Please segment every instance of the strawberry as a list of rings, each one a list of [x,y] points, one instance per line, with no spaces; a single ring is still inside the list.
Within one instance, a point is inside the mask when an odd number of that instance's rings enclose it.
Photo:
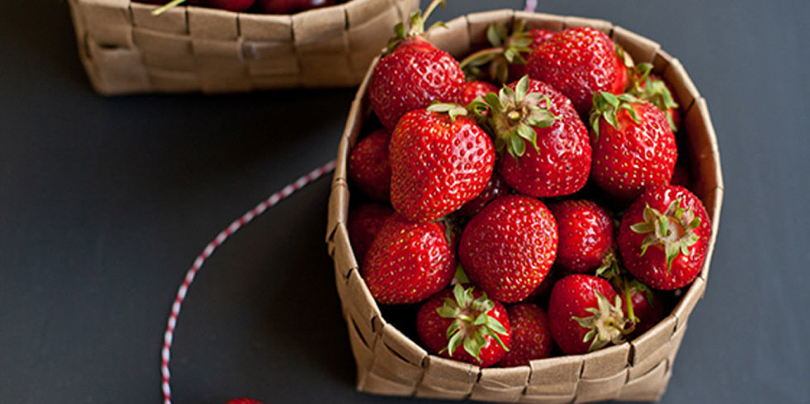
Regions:
[[[386,206],[374,203],[367,203],[354,208],[349,214],[347,226],[351,243],[357,262],[362,263],[365,256],[376,235],[382,227],[387,218],[393,214],[393,210]]]
[[[461,104],[467,105],[473,102],[476,98],[480,96],[482,97],[491,92],[496,92],[499,90],[494,85],[483,81],[471,81],[464,84],[460,99]]]
[[[709,217],[701,201],[692,193],[683,187],[666,185],[660,187],[648,189],[628,208],[622,219],[618,239],[620,254],[627,270],[646,285],[659,290],[672,290],[684,287],[693,281],[700,271],[705,260],[711,229]]]
[[[485,127],[494,135],[496,151],[510,154],[501,159],[501,173],[508,184],[521,193],[536,197],[548,197],[572,194],[582,188],[587,181],[591,165],[591,147],[587,130],[569,100],[547,84],[524,76],[521,80],[502,89],[498,95],[491,93],[482,101],[471,104],[476,112],[488,108],[487,116],[482,116]]]
[[[691,188],[692,184],[691,175],[688,167],[684,162],[683,164],[683,159],[678,159],[676,163],[670,183],[672,185],[681,186],[685,188]]]
[[[550,298],[548,312],[549,322],[553,340],[565,354],[581,354],[600,349],[606,346],[623,342],[625,335],[632,331],[632,327],[628,329],[627,326],[633,324],[625,319],[622,309],[622,301],[608,281],[596,276],[580,274],[573,274],[560,279],[554,286]]]
[[[263,404],[259,401],[248,398],[238,398],[236,399],[232,399],[225,403],[226,404]]]
[[[614,230],[613,220],[609,212],[595,203],[587,200],[568,200],[557,203],[550,204],[549,208],[555,217],[558,227],[559,242],[555,264],[560,266],[564,271],[580,273],[591,272],[603,264],[607,255],[612,252],[614,245]]]
[[[526,57],[543,42],[556,34],[551,31],[543,29],[534,29],[525,32],[525,36],[531,39],[531,44],[528,46],[529,52],[522,56]],[[525,59],[523,63],[513,63],[509,65],[509,77],[511,81],[517,81],[525,75],[527,75]]]
[[[255,0],[203,0],[202,3],[205,6],[229,11],[238,12],[244,11],[250,8],[254,4]]]
[[[592,108],[593,93],[605,91],[616,94],[622,93],[627,85],[624,61],[617,55],[615,46],[610,37],[598,30],[588,27],[577,27],[564,30],[544,41],[532,51],[527,62],[527,71],[532,78],[546,82],[570,99],[579,113],[585,115]]]
[[[557,226],[551,213],[543,203],[533,198],[520,195],[507,195],[496,199],[490,203],[468,223],[463,232],[459,247],[460,260],[470,279],[491,297],[502,302],[513,303],[525,299],[542,281],[548,272],[555,258],[557,246]]]
[[[460,96],[465,82],[464,74],[456,60],[446,52],[439,50],[423,38],[425,21],[432,12],[443,0],[433,0],[424,16],[419,12],[412,14],[410,31],[406,32],[403,24],[399,23],[395,29],[398,38],[392,42],[390,53],[382,57],[373,72],[369,86],[369,99],[372,108],[385,128],[392,131],[401,117],[409,111],[428,107],[433,101],[456,102]]]
[[[510,189],[499,173],[494,170],[490,180],[482,191],[472,200],[463,205],[458,211],[457,213],[462,216],[471,217],[478,213],[491,201],[500,196],[508,194]]]
[[[681,120],[679,106],[673,92],[663,80],[658,76],[651,73],[653,67],[652,64],[644,63],[637,66],[632,70],[632,74],[630,86],[628,92],[640,99],[650,102],[667,114],[666,116],[669,124],[672,131],[676,133]]]
[[[330,6],[336,4],[336,0],[257,0],[259,10],[263,13],[268,14],[290,14],[315,8]]]
[[[591,175],[595,183],[614,197],[625,201],[635,199],[645,188],[668,184],[672,176],[677,158],[677,149],[674,135],[667,122],[665,114],[651,103],[642,101],[628,94],[616,96],[610,93],[603,92],[594,95],[594,107],[590,120],[593,131],[592,141],[593,147],[593,165]]]
[[[443,222],[431,222],[419,223],[411,222],[395,213],[385,221],[366,254],[362,267],[362,273],[369,290],[376,301],[382,304],[408,304],[422,301],[446,287],[453,278],[456,268],[456,257],[453,239],[453,231]]]
[[[380,129],[358,142],[351,152],[348,164],[348,172],[350,181],[371,198],[380,201],[389,201],[390,195],[391,169],[388,154],[388,148],[391,136],[384,130]]]
[[[499,366],[506,367],[529,365],[531,360],[542,359],[550,356],[553,343],[547,315],[541,308],[531,303],[521,303],[507,309],[510,323],[512,330],[510,350],[499,362]]]
[[[512,330],[505,306],[488,298],[486,294],[471,287],[466,289],[457,283],[452,289],[446,289],[423,304],[417,315],[417,335],[430,352],[449,358],[462,361],[484,367],[492,366],[502,358],[510,346]]]
[[[389,154],[392,172],[391,189],[391,201],[395,211],[411,221],[429,221],[438,219],[456,210],[477,196],[489,182],[494,166],[495,157],[492,142],[486,133],[472,120],[460,114],[466,114],[464,108],[447,104],[438,104],[429,108],[412,111],[403,116],[393,132],[389,148]],[[447,111],[447,114],[434,111]]]

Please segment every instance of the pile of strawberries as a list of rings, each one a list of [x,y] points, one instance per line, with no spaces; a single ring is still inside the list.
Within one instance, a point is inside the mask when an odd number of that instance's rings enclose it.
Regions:
[[[393,305],[417,305],[416,334],[429,352],[484,367],[522,365],[557,353],[578,355],[633,338],[661,321],[678,290],[691,284],[703,266],[712,228],[701,201],[687,189],[689,172],[679,165],[676,131],[680,119],[677,102],[663,81],[650,73],[651,65],[637,65],[603,32],[587,27],[570,28],[557,33],[540,30],[525,31],[519,22],[510,33],[504,26],[491,26],[487,34],[493,48],[477,52],[460,63],[424,39],[424,20],[439,3],[435,0],[425,14],[412,16],[409,30],[396,26],[397,37],[374,70],[367,93],[379,125],[369,121],[364,128],[379,128],[360,140],[349,155],[348,170],[352,186],[367,197],[354,198],[347,229],[367,288],[384,309]]]

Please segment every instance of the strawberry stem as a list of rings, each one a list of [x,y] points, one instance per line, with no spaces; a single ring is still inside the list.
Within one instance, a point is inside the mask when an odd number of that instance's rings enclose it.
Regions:
[[[167,3],[160,7],[154,10],[153,9],[152,15],[159,15],[166,11],[179,5],[186,1],[187,0],[173,0],[168,3]]]
[[[475,62],[475,66],[480,66],[485,64],[491,61],[494,57],[503,53],[505,48],[497,47],[494,48],[489,48],[481,50],[469,55],[459,63],[460,68],[463,69]]]

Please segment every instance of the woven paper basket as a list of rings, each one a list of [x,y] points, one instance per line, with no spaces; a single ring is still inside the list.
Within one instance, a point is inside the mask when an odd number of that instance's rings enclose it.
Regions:
[[[81,59],[94,88],[99,94],[108,95],[153,92],[201,92],[212,93],[300,87],[349,87],[361,82],[369,64],[385,45],[392,32],[392,26],[418,8],[419,0],[353,0],[337,5],[290,15],[268,15],[241,13],[190,6],[179,6],[155,17],[151,13],[157,6],[122,0],[69,0]]]
[[[449,29],[434,31],[430,41],[458,58],[485,44],[485,31],[488,24],[495,22],[511,23],[515,19],[526,20],[528,28],[544,28],[557,31],[568,27],[586,25],[603,30],[632,55],[636,62],[652,62],[655,71],[671,85],[680,101],[684,119],[681,133],[688,136],[688,147],[696,179],[693,189],[703,202],[711,216],[713,231],[705,263],[700,275],[688,289],[667,318],[635,340],[584,355],[557,357],[533,361],[530,366],[485,369],[431,355],[383,318],[379,308],[368,291],[351,248],[346,225],[349,202],[349,191],[347,183],[347,163],[349,152],[358,139],[362,125],[370,113],[367,92],[371,69],[362,84],[353,103],[339,148],[329,205],[327,240],[329,254],[334,258],[336,283],[357,365],[357,390],[376,394],[451,399],[542,403],[611,400],[651,401],[659,399],[664,392],[672,371],[673,362],[685,332],[689,315],[704,293],[719,222],[723,189],[718,148],[706,102],[700,95],[679,61],[661,50],[659,44],[606,21],[501,10],[467,15],[449,22]]]

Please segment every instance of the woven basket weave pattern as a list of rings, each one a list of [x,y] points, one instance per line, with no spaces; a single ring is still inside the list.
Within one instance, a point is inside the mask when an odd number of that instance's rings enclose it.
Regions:
[[[515,19],[526,20],[528,28],[544,28],[556,31],[569,27],[586,25],[605,31],[637,61],[654,63],[654,71],[670,84],[679,100],[684,118],[681,135],[688,135],[688,147],[696,179],[693,189],[704,203],[711,217],[713,230],[705,264],[699,276],[684,294],[670,315],[643,335],[629,342],[584,355],[567,356],[533,361],[530,366],[485,369],[431,355],[385,320],[362,279],[350,244],[346,227],[349,199],[346,170],[349,152],[358,139],[362,124],[371,113],[366,93],[371,70],[361,86],[354,101],[338,151],[338,162],[332,184],[327,235],[328,250],[335,262],[335,280],[348,328],[351,347],[357,362],[357,390],[377,394],[452,399],[542,403],[600,401],[614,399],[640,401],[658,400],[664,392],[671,375],[673,363],[686,329],[688,317],[704,292],[718,227],[723,190],[718,147],[705,100],[700,95],[678,60],[661,50],[659,44],[606,21],[502,10],[469,15],[449,21],[447,29],[434,32],[430,41],[459,58],[484,45],[486,26],[494,22],[510,23]]]
[[[385,45],[392,32],[392,26],[418,8],[419,0],[354,0],[338,5],[290,15],[264,15],[233,12],[189,6],[178,6],[156,17],[150,13],[158,6],[122,0],[70,0],[80,56],[93,86],[99,93],[107,95],[150,92],[180,92],[201,91],[211,93],[299,87],[340,87],[356,85],[361,81],[369,64]]]

